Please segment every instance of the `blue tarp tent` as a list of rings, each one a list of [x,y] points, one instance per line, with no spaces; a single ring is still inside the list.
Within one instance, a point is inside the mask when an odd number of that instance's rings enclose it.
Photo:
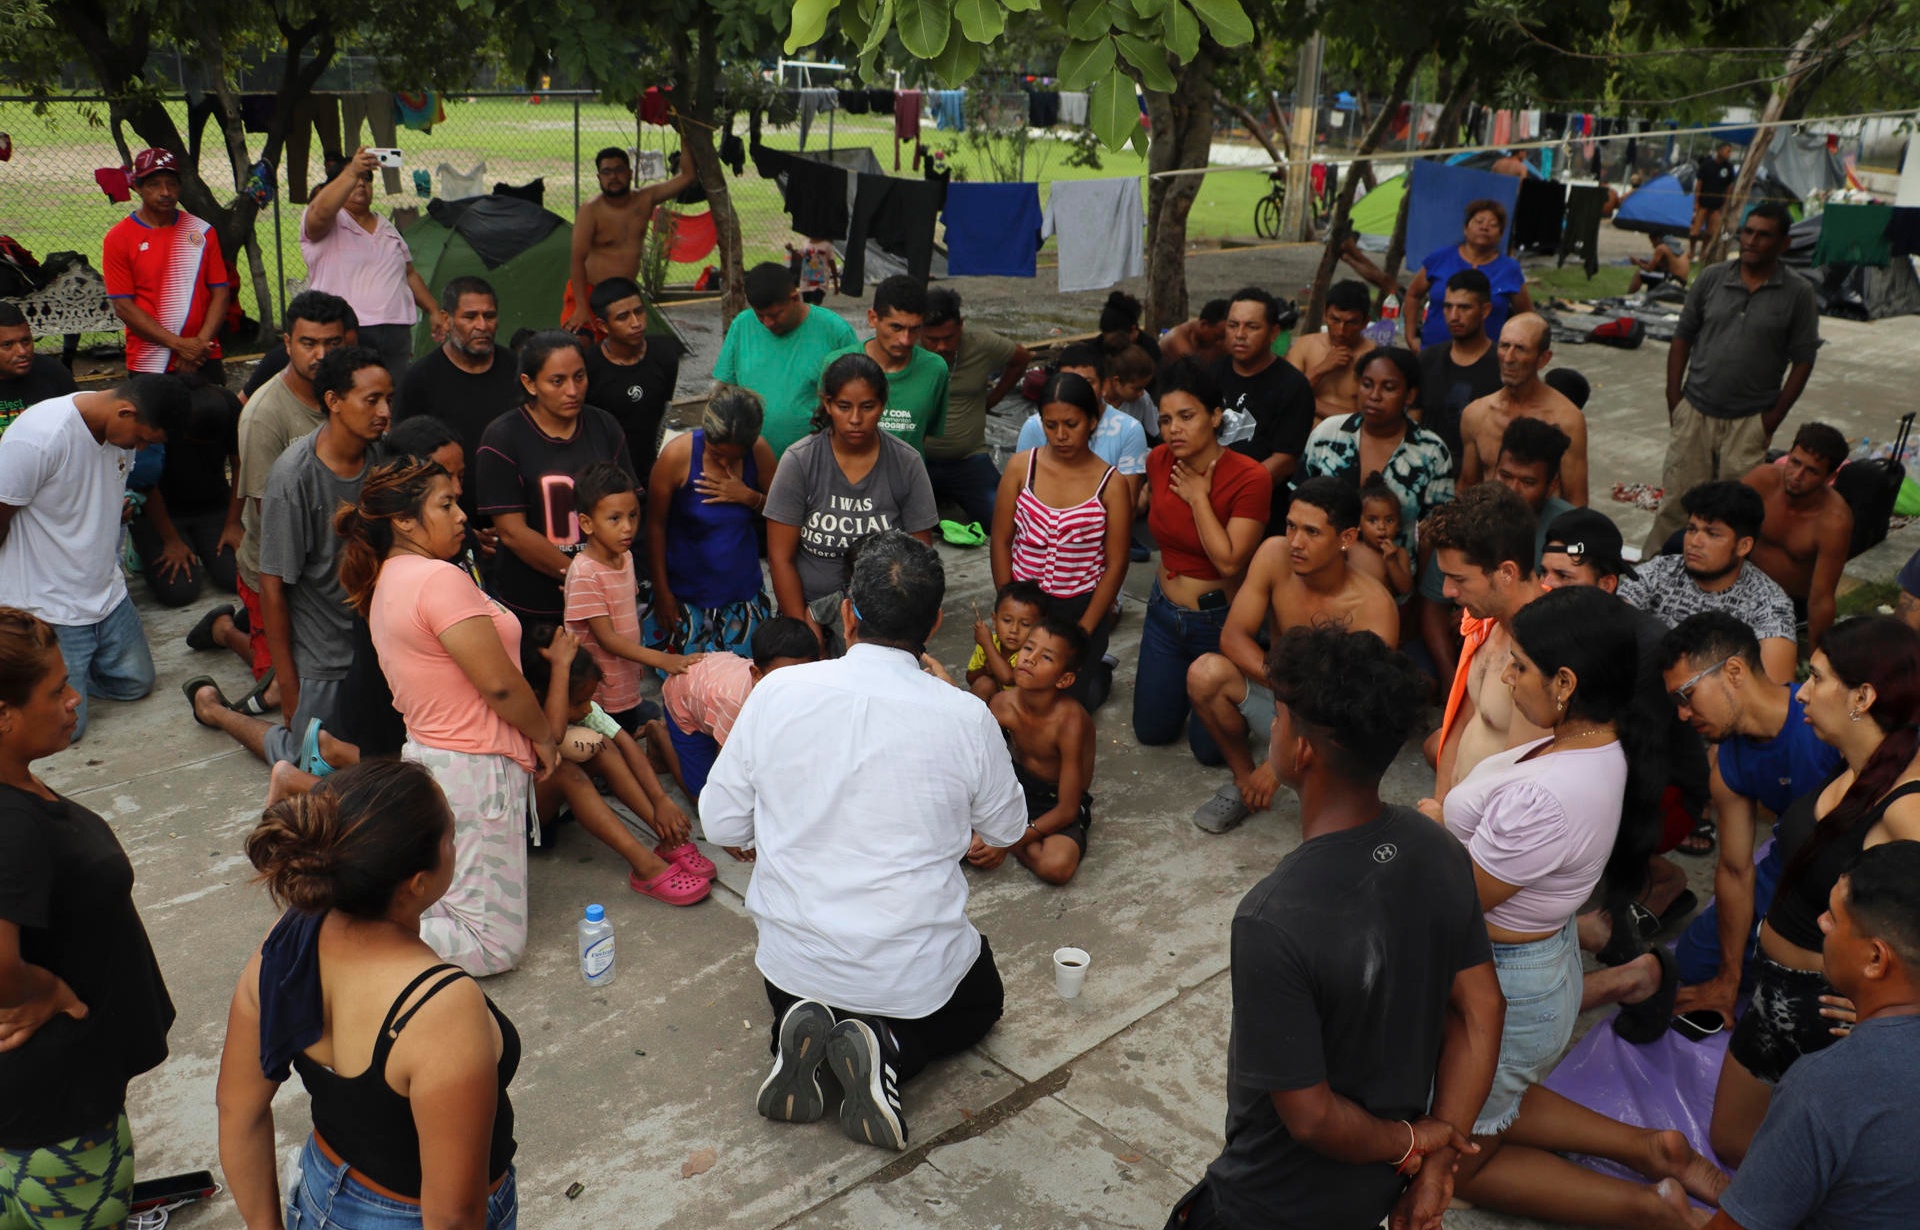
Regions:
[[[1405,248],[1410,264],[1419,264],[1433,251],[1461,242],[1464,207],[1476,199],[1491,198],[1502,205],[1509,217],[1508,235],[1520,181],[1515,177],[1422,160],[1413,162],[1410,183],[1411,198]],[[1503,235],[1500,248],[1505,251],[1507,235]]]
[[[1692,229],[1693,203],[1690,188],[1684,187],[1674,174],[1666,174],[1646,182],[1622,199],[1614,216],[1613,224],[1616,228],[1646,232],[1659,231],[1685,235]]]

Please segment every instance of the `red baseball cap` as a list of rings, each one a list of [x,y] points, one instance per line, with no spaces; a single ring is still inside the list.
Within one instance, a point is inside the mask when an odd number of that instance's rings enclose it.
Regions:
[[[149,148],[141,151],[135,156],[129,181],[136,185],[152,175],[159,173],[179,174],[177,160],[172,152],[164,149]]]

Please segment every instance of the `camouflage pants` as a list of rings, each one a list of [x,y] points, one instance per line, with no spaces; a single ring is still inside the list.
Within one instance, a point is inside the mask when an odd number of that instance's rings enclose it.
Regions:
[[[514,969],[525,952],[528,935],[527,870],[526,838],[532,815],[530,774],[508,756],[471,754],[429,747],[408,740],[401,757],[427,768],[446,796],[454,818],[455,874],[449,890],[422,916],[420,937],[439,955],[478,977]]]

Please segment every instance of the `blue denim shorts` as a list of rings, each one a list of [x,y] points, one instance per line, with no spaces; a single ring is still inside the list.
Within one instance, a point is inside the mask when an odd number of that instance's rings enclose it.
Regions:
[[[423,1225],[421,1207],[379,1195],[352,1178],[345,1165],[336,1165],[322,1153],[310,1135],[300,1158],[300,1179],[289,1198],[285,1221],[287,1230],[416,1230]],[[517,1230],[517,1192],[514,1172],[510,1167],[499,1189],[489,1196],[486,1225],[489,1230]]]
[[[1548,1074],[1569,1045],[1581,1004],[1583,975],[1575,921],[1570,919],[1560,934],[1525,944],[1492,944],[1494,963],[1507,1008],[1493,1085],[1472,1132],[1477,1136],[1493,1136],[1505,1130],[1516,1119],[1524,1093]]]

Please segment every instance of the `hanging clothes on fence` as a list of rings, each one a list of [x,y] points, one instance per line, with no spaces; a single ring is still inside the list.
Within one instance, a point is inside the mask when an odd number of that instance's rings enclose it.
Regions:
[[[894,121],[894,171],[900,171],[900,143],[919,140],[922,99],[922,93],[917,90],[903,90],[897,92],[893,109]]]
[[[444,122],[447,118],[444,103],[435,90],[417,91],[396,91],[392,94],[395,119],[400,126],[430,134],[435,124]]]
[[[1063,91],[1060,95],[1060,124],[1084,128],[1087,122],[1088,112],[1088,97],[1085,91]]]
[[[1052,128],[1059,122],[1061,108],[1060,95],[1057,91],[1032,90],[1028,92],[1029,106],[1029,124],[1033,127],[1043,129]]]
[[[1567,188],[1562,183],[1530,177],[1521,181],[1514,211],[1510,240],[1514,248],[1538,247],[1558,244],[1564,220]]]
[[[639,108],[639,119],[649,125],[665,127],[670,125],[671,119],[670,93],[657,86],[651,86],[643,92]]]
[[[848,233],[849,223],[847,170],[841,166],[755,145],[751,152],[757,172],[762,178],[781,182],[785,209],[791,216],[793,230],[811,239],[840,239]]]
[[[804,151],[814,115],[838,110],[838,91],[827,88],[804,88],[799,91],[799,134],[798,147]]]
[[[943,215],[949,275],[1035,277],[1042,216],[1037,183],[978,183],[962,182],[948,185]]]
[[[871,113],[890,115],[894,114],[897,97],[896,90],[881,88],[873,88],[866,91]]]
[[[124,167],[115,166],[95,170],[92,177],[111,203],[125,203],[131,199],[131,189],[127,171]]]
[[[847,250],[841,273],[841,293],[858,296],[862,293],[868,240],[876,242],[886,251],[906,261],[909,276],[924,281],[931,271],[935,225],[948,187],[942,183],[861,173],[847,239]]]
[[[665,150],[645,149],[638,151],[635,172],[636,177],[643,182],[661,180],[667,178]]]
[[[1145,224],[1139,179],[1128,177],[1091,180],[1054,181],[1043,217],[1042,238],[1050,235],[1058,237],[1058,289],[1061,293],[1102,289],[1144,273],[1143,233]]]
[[[1502,109],[1495,113],[1490,144],[1497,146],[1507,146],[1512,140],[1512,112]]]
[[[1569,256],[1578,250],[1581,254],[1588,279],[1597,275],[1599,267],[1598,237],[1600,225],[1608,198],[1607,189],[1597,185],[1573,186],[1568,193],[1565,212],[1565,220],[1557,260],[1558,266],[1564,266]]]
[[[439,182],[439,198],[444,201],[454,201],[488,194],[487,175],[487,165],[484,160],[465,173],[458,172],[447,163],[441,162],[436,169]]]
[[[959,131],[965,128],[964,111],[965,90],[943,90],[933,92],[933,115],[937,129],[945,131]]]
[[[278,97],[273,94],[244,94],[237,100],[244,132],[262,135],[268,131]]]
[[[340,99],[333,95],[311,94],[296,106],[288,126],[282,161],[286,169],[287,199],[296,205],[308,202],[311,174],[310,152],[313,135],[318,134],[322,159],[343,154]]]
[[[1821,230],[1812,255],[1813,265],[1846,264],[1885,268],[1894,252],[1886,236],[1894,217],[1894,209],[1891,205],[1871,204],[1864,205],[1828,204],[1821,216]]]
[[[338,152],[344,155],[362,144],[359,135],[363,122],[370,139],[363,143],[371,147],[392,148],[398,144],[392,95],[387,91],[370,91],[362,93],[342,95],[339,100],[342,143]],[[397,195],[403,190],[399,168],[382,168],[384,192],[389,195]]]
[[[656,225],[664,224],[669,227],[667,249],[669,262],[676,264],[692,264],[704,259],[717,247],[717,227],[711,211],[694,214],[681,214],[663,208],[656,209],[654,221]]]
[[[870,109],[868,94],[865,89],[841,89],[836,91],[839,110],[851,115],[861,115],[868,114]]]

